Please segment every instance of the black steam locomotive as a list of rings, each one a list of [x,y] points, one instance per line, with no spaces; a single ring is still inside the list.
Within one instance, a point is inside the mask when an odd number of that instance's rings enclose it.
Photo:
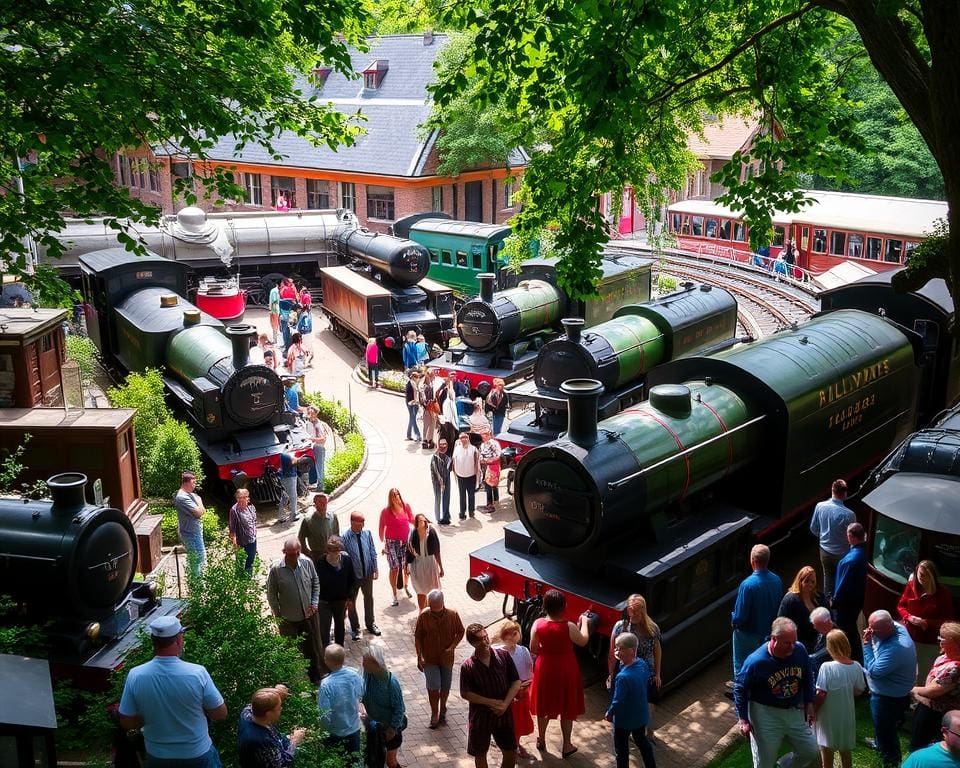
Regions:
[[[226,492],[231,492],[236,484],[247,483],[255,499],[275,500],[274,484],[263,480],[268,467],[278,468],[282,451],[308,457],[311,444],[294,414],[285,412],[283,387],[277,373],[268,367],[250,363],[249,350],[257,334],[252,325],[226,327],[185,300],[187,266],[155,255],[140,257],[118,248],[82,254],[80,264],[88,332],[108,364],[123,371],[141,372],[149,368],[161,369],[166,387],[180,409],[189,417],[199,448]]]
[[[570,403],[567,435],[528,452],[517,467],[516,492],[520,522],[508,526],[504,540],[472,553],[468,592],[478,600],[491,589],[514,597],[525,620],[539,611],[539,594],[552,586],[565,591],[573,613],[590,608],[600,614],[599,632],[607,635],[631,591],[644,594],[671,650],[664,658],[663,679],[668,685],[680,682],[725,648],[729,638],[728,612],[743,574],[746,549],[758,539],[773,543],[787,538],[838,476],[854,482],[916,426],[917,413],[928,413],[958,399],[955,359],[928,343],[935,325],[945,334],[949,318],[925,304],[917,315],[899,309],[888,284],[888,297],[873,306],[890,308],[886,316],[842,308],[836,296],[830,312],[780,334],[714,354],[686,356],[655,368],[648,376],[649,400],[597,423],[597,399],[603,388],[598,380],[573,379],[560,386]],[[945,390],[921,386],[938,369],[950,384]]]
[[[430,264],[430,255],[426,248],[412,241],[361,229],[342,232],[338,237],[338,251],[342,260],[351,262],[348,266],[327,267],[320,270],[323,299],[322,310],[327,317],[335,334],[344,339],[352,337],[362,343],[373,337],[386,348],[398,346],[405,334],[411,330],[423,335],[431,342],[445,346],[452,332],[454,299],[452,290],[426,277]]]
[[[57,672],[79,677],[82,685],[94,688],[105,686],[109,673],[119,666],[124,654],[136,643],[136,627],[159,616],[181,611],[182,601],[158,597],[155,583],[134,581],[138,555],[134,528],[125,514],[117,509],[86,504],[84,490],[88,479],[78,472],[56,475],[47,481],[51,500],[0,499],[0,592],[12,596],[20,609],[14,620],[45,625],[51,660]]]
[[[529,377],[541,347],[557,334],[563,317],[580,317],[588,328],[611,318],[619,306],[649,300],[651,289],[651,261],[632,255],[608,252],[604,254],[601,276],[596,285],[596,297],[586,302],[572,300],[557,283],[555,258],[538,258],[524,261],[516,272],[509,268],[502,269],[498,278],[492,273],[479,273],[480,294],[463,305],[457,313],[456,331],[461,344],[448,350],[444,357],[430,363],[431,367],[469,382],[472,390],[485,397],[497,377],[509,384]],[[494,282],[504,287],[494,293]]]

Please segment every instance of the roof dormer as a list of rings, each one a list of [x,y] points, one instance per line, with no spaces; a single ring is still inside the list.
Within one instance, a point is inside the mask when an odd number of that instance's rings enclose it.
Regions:
[[[378,90],[389,68],[389,63],[387,59],[374,59],[368,67],[363,71],[364,81],[364,88],[367,90]]]
[[[324,65],[318,65],[312,69],[310,78],[315,88],[320,89],[323,87],[328,77],[332,71],[331,67]]]

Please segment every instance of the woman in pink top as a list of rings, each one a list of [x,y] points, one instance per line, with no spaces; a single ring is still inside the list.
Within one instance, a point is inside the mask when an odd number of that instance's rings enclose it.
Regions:
[[[384,545],[383,553],[387,558],[389,566],[390,584],[393,595],[393,606],[399,605],[398,596],[398,588],[402,587],[408,599],[412,596],[407,586],[404,571],[407,541],[414,518],[410,506],[404,502],[398,488],[392,488],[389,492],[387,505],[381,512],[379,524],[379,536]]]
[[[376,338],[370,336],[367,343],[365,355],[370,385],[374,388],[378,388],[379,366],[379,351]]]

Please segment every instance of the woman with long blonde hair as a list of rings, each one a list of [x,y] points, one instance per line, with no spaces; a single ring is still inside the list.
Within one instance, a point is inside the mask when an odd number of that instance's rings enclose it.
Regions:
[[[824,596],[818,589],[817,571],[810,566],[803,566],[798,572],[783,598],[777,615],[791,619],[797,626],[798,640],[802,643],[808,652],[812,652],[819,634],[814,628],[809,618],[812,611],[818,607],[826,607],[826,600]]]
[[[379,525],[379,536],[384,545],[383,554],[387,557],[389,568],[390,584],[393,595],[393,607],[398,605],[398,589],[403,588],[408,598],[412,596],[406,585],[405,569],[407,549],[407,541],[414,518],[409,504],[405,503],[398,488],[391,488],[388,494],[388,505],[381,510]]]
[[[619,667],[619,663],[614,654],[616,637],[623,632],[630,632],[637,636],[639,643],[636,657],[646,662],[651,672],[648,687],[649,720],[648,731],[648,739],[654,741],[653,717],[655,705],[659,700],[659,690],[661,686],[662,650],[660,628],[649,615],[645,598],[638,594],[631,594],[627,599],[623,618],[615,624],[610,637],[610,646],[608,656],[609,677],[606,685],[611,689]]]

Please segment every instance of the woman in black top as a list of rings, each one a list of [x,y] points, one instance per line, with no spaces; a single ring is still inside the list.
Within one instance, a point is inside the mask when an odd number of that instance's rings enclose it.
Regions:
[[[778,615],[789,618],[797,625],[798,639],[802,643],[809,653],[813,651],[819,633],[814,629],[809,617],[811,612],[817,607],[826,606],[825,596],[817,590],[817,575],[815,569],[809,566],[803,566],[797,574],[781,603]]]
[[[342,541],[339,536],[333,535],[328,538],[325,557],[317,561],[317,573],[319,581],[319,598],[318,615],[323,647],[329,646],[331,618],[333,620],[335,642],[343,646],[345,637],[345,619],[346,605],[354,592],[356,579],[350,555],[343,551]]]

